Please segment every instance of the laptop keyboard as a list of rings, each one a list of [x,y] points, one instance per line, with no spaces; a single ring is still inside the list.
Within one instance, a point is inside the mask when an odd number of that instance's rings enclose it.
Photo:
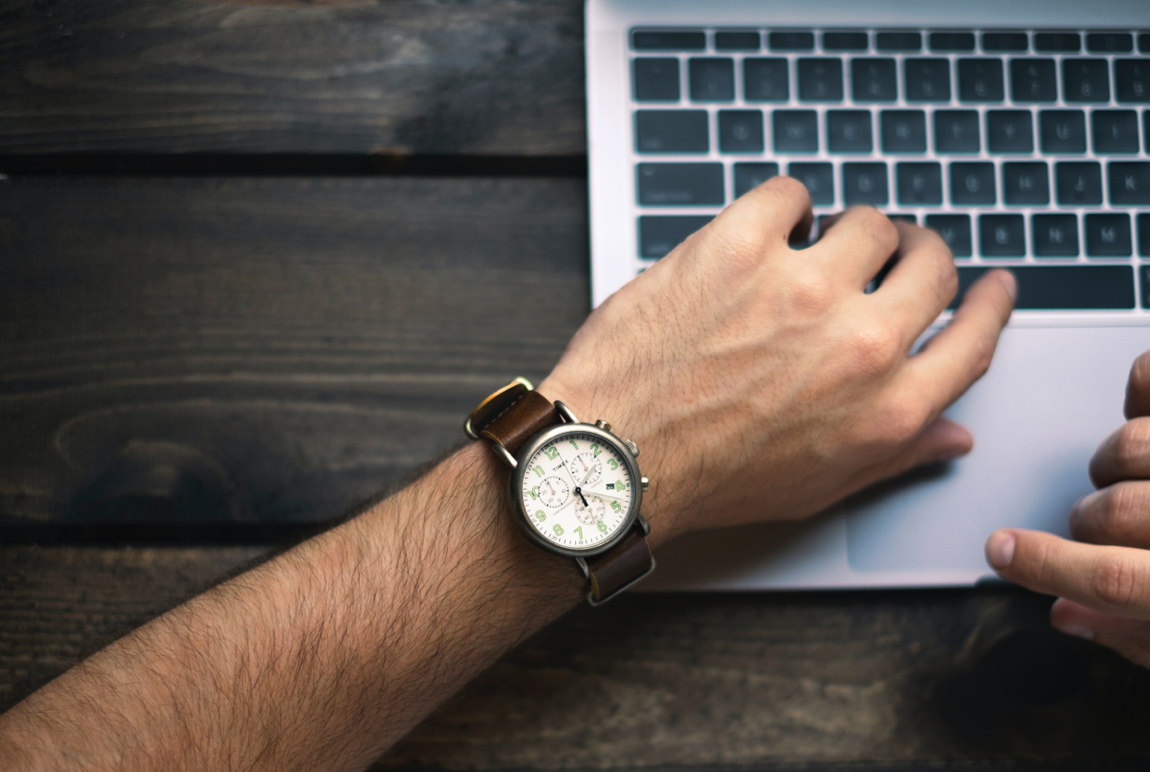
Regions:
[[[733,200],[772,176],[786,173],[807,185],[818,217],[861,203],[938,231],[952,248],[963,288],[991,266],[1009,266],[1019,279],[1018,308],[1038,310],[1131,310],[1150,307],[1150,110],[1150,33],[1094,31],[634,29],[629,36],[638,255],[643,264],[661,258]]]

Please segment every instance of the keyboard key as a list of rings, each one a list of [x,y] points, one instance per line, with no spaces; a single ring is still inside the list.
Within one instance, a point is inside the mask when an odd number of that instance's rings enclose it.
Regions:
[[[843,163],[842,168],[842,179],[844,203],[849,206],[858,204],[885,205],[889,200],[887,169],[886,164],[879,162],[869,162],[865,163]]]
[[[637,168],[638,176],[639,204],[654,206],[676,206],[723,205],[725,201],[723,175],[723,165],[719,163],[640,163]]]
[[[979,120],[978,112],[973,110],[939,110],[934,113],[935,143],[936,151],[940,153],[977,153],[980,149]]]
[[[775,152],[780,153],[814,153],[818,151],[818,138],[817,113],[813,110],[773,110],[772,115],[772,124]]]
[[[1108,102],[1110,98],[1108,65],[1105,59],[1073,57],[1062,59],[1064,99],[1069,103],[1085,103]]]
[[[1067,214],[1035,214],[1032,218],[1032,237],[1033,251],[1036,257],[1073,257],[1079,254],[1077,219],[1075,215]]]
[[[981,57],[958,59],[959,97],[961,101],[983,103],[1004,101],[1004,92],[1002,60],[997,58]]]
[[[1013,101],[1021,103],[1053,102],[1057,100],[1057,78],[1054,60],[1047,58],[1015,58],[1010,61],[1011,83],[1011,94]]]
[[[736,198],[740,196],[771,178],[779,175],[779,168],[777,163],[767,162],[757,162],[753,163],[734,163],[734,188]]]
[[[704,50],[706,46],[705,34],[700,31],[633,31],[632,36],[632,48],[638,50],[654,50],[677,51]]]
[[[1002,165],[1003,189],[1003,196],[1006,203],[1016,205],[1047,205],[1050,199],[1049,172],[1045,162],[1007,162]]]
[[[810,163],[795,163],[789,164],[787,172],[789,176],[803,183],[807,189],[814,205],[834,205],[833,164],[818,162]]]
[[[1138,35],[1138,50],[1142,53],[1150,53],[1150,33],[1142,33]]]
[[[1095,162],[1060,162],[1055,165],[1056,188],[1058,203],[1065,205],[1102,204],[1102,188],[1101,165]]]
[[[956,162],[950,164],[951,192],[951,203],[958,205],[971,205],[994,204],[996,200],[994,163],[984,162]]]
[[[661,58],[646,57],[634,59],[634,97],[636,101],[666,101],[677,102],[680,98],[680,70],[679,60],[675,58]]]
[[[988,110],[987,115],[987,127],[988,147],[991,153],[1003,153],[1028,154],[1034,151],[1032,119],[1032,112],[1025,110]]]
[[[749,102],[784,102],[789,100],[788,64],[786,58],[767,58],[754,57],[744,59],[744,99]]]
[[[715,33],[715,49],[723,51],[758,51],[761,46],[761,38],[760,33],[751,31],[720,31]]]
[[[798,84],[800,100],[814,102],[837,102],[843,99],[843,82],[842,61],[837,58],[823,58],[799,58],[798,63]]]
[[[772,51],[809,51],[814,49],[814,33],[806,31],[775,31],[769,33],[769,45]]]
[[[1047,266],[1010,266],[1018,284],[1018,294],[1014,307],[1019,310],[1113,310],[1134,308],[1135,298],[1133,270],[1132,266],[1110,265],[1077,265]],[[959,281],[958,297],[951,309],[960,297],[989,267],[958,267]]]
[[[646,259],[658,259],[665,256],[692,234],[706,225],[714,218],[710,215],[668,216],[645,215],[638,218],[640,257]]]
[[[1092,113],[1092,125],[1095,154],[1105,154],[1138,153],[1140,144],[1138,118],[1135,110],[1097,110]]]
[[[939,234],[947,244],[955,257],[970,257],[972,253],[972,243],[970,219],[968,215],[937,214],[927,214],[926,219],[926,226]]]
[[[980,246],[980,254],[984,257],[1023,257],[1026,253],[1025,228],[1024,219],[1021,214],[984,214],[979,216]]]
[[[950,73],[949,60],[942,58],[908,57],[904,62],[906,99],[913,102],[949,102],[951,97]]]
[[[824,32],[822,38],[824,51],[866,51],[869,45],[867,32]]]
[[[917,216],[913,214],[891,213],[887,213],[888,219],[893,222],[904,222],[917,225]]]
[[[899,204],[915,206],[926,205],[938,205],[942,203],[942,179],[941,164],[933,162],[914,163],[901,162],[896,165],[896,185]]]
[[[691,101],[710,102],[734,101],[734,81],[733,60],[725,57],[693,57],[688,60],[689,84],[689,92]]]
[[[883,110],[880,114],[882,145],[882,152],[893,154],[925,153],[927,148],[925,120],[925,112],[918,110]]]
[[[1077,52],[1082,48],[1079,33],[1065,32],[1055,33],[1035,33],[1035,50],[1049,52]]]
[[[1150,204],[1150,163],[1144,162],[1109,162],[1108,167],[1110,203],[1114,205],[1131,205]]]
[[[707,110],[636,110],[635,115],[636,143],[636,151],[640,153],[705,153],[709,151],[708,119]]]
[[[762,153],[764,149],[764,132],[763,113],[758,110],[719,110],[718,117],[719,151],[723,153]]]
[[[828,151],[834,153],[871,153],[873,146],[871,113],[866,110],[828,110],[826,115]]]
[[[895,31],[893,32],[878,32],[876,38],[877,49],[881,51],[917,51],[922,49],[922,38],[921,33],[912,31]]]
[[[1145,103],[1150,102],[1150,59],[1143,58],[1139,59],[1116,59],[1114,64],[1115,70],[1115,81],[1117,100],[1124,103]]]
[[[1086,152],[1086,139],[1085,116],[1082,110],[1042,110],[1039,114],[1041,145],[1041,152],[1051,154],[1082,153]]]
[[[1138,250],[1141,257],[1150,257],[1150,213],[1139,213],[1137,217],[1138,241]],[[1150,287],[1146,287],[1146,282],[1143,281],[1144,291],[1150,291]]]
[[[1086,47],[1088,51],[1100,53],[1124,53],[1133,51],[1133,36],[1128,33],[1088,33],[1086,39]]]
[[[1105,214],[1087,214],[1085,218],[1086,246],[1087,255],[1091,257],[1129,257],[1133,250],[1129,215],[1122,213],[1107,213]]]
[[[897,86],[896,64],[894,58],[858,57],[851,60],[852,96],[855,102],[874,102],[895,101],[898,95]]]
[[[945,31],[947,32],[932,32],[929,36],[929,45],[932,51],[945,52],[958,52],[973,51],[975,47],[975,38],[972,32]]]
[[[1023,32],[986,32],[981,35],[982,48],[986,51],[1023,52],[1028,51],[1028,35]]]

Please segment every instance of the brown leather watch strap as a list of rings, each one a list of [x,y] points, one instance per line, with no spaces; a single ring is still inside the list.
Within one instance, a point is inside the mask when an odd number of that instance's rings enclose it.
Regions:
[[[609,552],[586,560],[590,575],[590,597],[595,601],[602,601],[624,587],[651,572],[654,566],[654,559],[642,527],[636,522],[629,534]]]
[[[552,403],[536,391],[527,391],[486,426],[480,428],[479,435],[499,443],[513,456],[524,443],[548,427],[561,423],[562,419]]]

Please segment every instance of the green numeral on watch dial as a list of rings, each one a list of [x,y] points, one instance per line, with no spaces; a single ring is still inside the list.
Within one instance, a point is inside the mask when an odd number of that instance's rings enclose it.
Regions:
[[[570,439],[569,441],[572,445],[575,450],[576,450],[580,449],[577,443],[574,439]]]
[[[612,470],[617,470],[619,466],[617,462],[614,458],[608,458],[608,464]]]
[[[532,471],[539,477],[541,477],[546,473],[542,466],[536,465]]]
[[[538,486],[534,486],[529,491],[531,498],[534,500],[538,498]]]
[[[612,509],[617,513],[621,512],[622,508],[618,501],[613,501],[610,503]]]
[[[545,449],[545,453],[549,460],[554,460],[559,456],[557,448],[553,447],[549,447]]]
[[[593,443],[591,446],[591,450],[593,454],[593,457],[597,457],[601,453],[601,449],[599,445]]]
[[[535,515],[538,519],[541,522],[546,520],[546,515],[544,511],[540,510],[536,511]]]
[[[597,527],[600,532],[607,533],[607,527],[605,523],[601,521],[597,522]]]
[[[626,489],[624,482],[620,480],[615,483],[615,491],[622,491]]]
[[[574,529],[575,531],[578,535],[579,539],[583,540],[583,535],[582,528],[581,526]]]
[[[556,535],[559,536],[563,535],[564,530],[560,524],[556,524],[553,526],[553,530]]]

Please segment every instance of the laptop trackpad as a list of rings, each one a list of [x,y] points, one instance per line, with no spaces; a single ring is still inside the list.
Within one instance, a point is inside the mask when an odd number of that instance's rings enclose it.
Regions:
[[[1144,327],[1098,327],[1090,328],[1009,328],[1003,335],[991,371],[946,414],[970,428],[975,438],[975,452],[940,472],[864,494],[852,503],[847,518],[848,556],[854,571],[967,570],[988,573],[983,556],[983,542],[993,529],[1006,526],[1040,529],[1067,535],[1069,509],[1076,499],[1092,490],[1086,464],[1101,440],[1124,421],[1122,411],[1126,381],[1133,359],[1150,346],[1150,332]]]

